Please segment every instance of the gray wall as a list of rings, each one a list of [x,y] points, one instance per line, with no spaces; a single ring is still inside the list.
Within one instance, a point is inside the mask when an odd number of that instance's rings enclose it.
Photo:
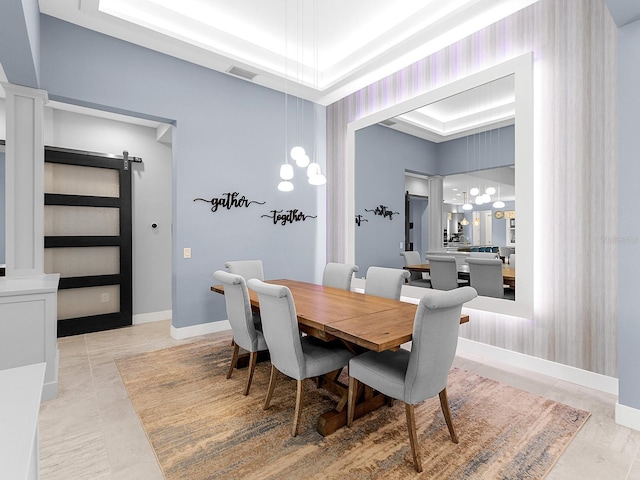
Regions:
[[[173,237],[172,267],[173,327],[185,327],[227,318],[223,298],[209,291],[213,271],[223,267],[224,260],[258,258],[263,260],[267,277],[318,281],[325,258],[325,189],[308,185],[301,170],[296,170],[295,191],[286,194],[277,191],[279,166],[284,156],[284,96],[280,93],[42,15],[41,87],[49,92],[51,98],[80,104],[101,105],[110,110],[136,112],[141,115],[174,120],[176,125],[173,147]],[[268,203],[212,213],[208,204],[194,201],[198,197],[208,199],[236,191],[250,199]],[[314,107],[305,101],[304,137],[305,145],[326,145],[324,126],[314,122]],[[285,226],[275,225],[267,218],[260,218],[273,210],[296,209],[317,218]],[[295,101],[289,101],[289,132],[295,131]],[[182,254],[185,247],[192,248],[192,259],[184,259]],[[318,112],[324,117],[324,108]]]
[[[513,125],[437,144],[437,175],[449,175],[493,168],[515,164],[515,128]]]
[[[360,267],[359,276],[365,276],[367,268],[373,265],[389,267],[400,267],[405,264],[399,252],[405,249],[400,247],[400,242],[404,242],[404,227],[405,223],[404,206],[405,170],[420,172],[430,172],[435,169],[436,151],[433,143],[378,125],[374,125],[356,132],[356,164],[355,169],[356,207],[356,215],[361,214],[367,221],[355,227],[355,252],[356,264]],[[390,219],[364,211],[374,209],[382,204],[390,210],[397,213]]]
[[[637,279],[640,268],[640,224],[637,217],[637,200],[638,180],[640,176],[640,164],[638,160],[638,128],[640,124],[640,93],[638,89],[640,82],[640,22],[635,22],[619,29],[618,46],[618,78],[619,170],[618,187],[619,211],[618,238],[608,238],[609,242],[603,246],[606,250],[613,241],[618,245],[619,258],[618,285],[618,342],[619,374],[619,404],[640,409],[640,382],[638,382],[638,365],[640,365],[640,335],[638,306],[636,300],[638,296]]]
[[[6,48],[0,48],[0,62],[10,83],[37,88],[39,83],[40,55],[40,18],[38,0],[2,0],[2,13],[0,17],[0,45]]]

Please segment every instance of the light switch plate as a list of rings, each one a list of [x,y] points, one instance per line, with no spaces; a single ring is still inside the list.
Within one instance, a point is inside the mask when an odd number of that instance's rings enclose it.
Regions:
[[[191,248],[187,247],[185,247],[183,251],[183,255],[185,259],[190,258],[191,258]]]

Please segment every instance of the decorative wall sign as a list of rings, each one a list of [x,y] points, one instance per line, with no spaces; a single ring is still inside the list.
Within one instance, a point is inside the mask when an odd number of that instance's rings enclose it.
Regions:
[[[373,215],[381,216],[384,218],[388,217],[391,221],[394,215],[400,214],[398,213],[400,212],[394,212],[388,209],[389,208],[383,205],[381,205],[371,210],[365,209],[365,212],[372,212],[375,214]]]
[[[203,201],[212,204],[211,211],[215,213],[220,208],[229,210],[233,208],[241,208],[243,207],[248,208],[250,205],[255,203],[263,206],[267,202],[249,201],[244,195],[239,197],[239,192],[226,192],[228,193],[223,193],[221,197],[215,197],[210,200],[202,198],[196,198],[192,201]]]
[[[317,215],[307,215],[297,209],[292,209],[285,212],[284,210],[272,210],[270,215],[262,215],[261,218],[267,217],[272,219],[274,225],[279,223],[281,225],[292,224],[296,222],[301,222],[305,221],[309,218],[317,218]]]
[[[355,219],[357,226],[361,226],[361,222],[368,222],[368,220],[364,218],[363,217],[362,215],[358,214]]]

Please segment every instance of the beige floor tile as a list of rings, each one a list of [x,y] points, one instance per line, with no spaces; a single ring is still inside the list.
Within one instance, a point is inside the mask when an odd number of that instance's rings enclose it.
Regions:
[[[629,479],[627,480],[640,480],[640,460],[636,459],[633,463],[627,478]]]
[[[490,364],[483,364],[476,369],[474,373],[534,394],[544,396],[557,381],[545,376],[515,368],[503,369]]]
[[[594,414],[605,416],[613,421],[615,416],[615,405],[617,398],[613,395],[602,392],[568,382],[560,380],[547,392],[546,396],[551,399],[578,408],[586,410]]]
[[[125,465],[122,469],[114,470],[111,475],[111,480],[135,480],[139,479],[150,480],[163,480],[164,477],[154,457],[153,462],[138,463]]]

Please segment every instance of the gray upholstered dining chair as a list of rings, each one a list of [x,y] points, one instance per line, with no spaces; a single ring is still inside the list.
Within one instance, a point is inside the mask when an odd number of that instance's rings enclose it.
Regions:
[[[365,294],[394,299],[400,300],[402,286],[411,274],[406,270],[383,267],[377,267],[373,266],[368,268],[365,283]]]
[[[416,286],[429,287],[431,286],[429,274],[424,274],[420,272],[410,272],[409,285]],[[422,264],[420,253],[416,251],[405,251],[400,253],[400,255],[403,256],[405,266],[412,265],[418,265]]]
[[[464,287],[448,291],[427,291],[420,301],[414,320],[412,345],[411,351],[403,350],[378,352],[370,351],[353,358],[349,363],[349,372],[350,376],[347,425],[352,426],[355,410],[355,403],[360,382],[367,385],[387,396],[404,402],[407,422],[415,469],[421,473],[422,468],[417,437],[414,406],[431,397],[439,395],[441,406],[452,441],[458,443],[450,412],[446,389],[448,374],[454,358],[457,347],[461,308],[464,303],[476,297],[476,291],[471,287]]]
[[[338,372],[347,365],[353,354],[340,344],[334,342],[325,344],[321,341],[313,341],[310,336],[301,337],[298,326],[296,308],[289,288],[280,285],[268,284],[256,279],[248,280],[248,286],[258,294],[264,334],[269,349],[272,366],[270,380],[264,406],[265,410],[269,408],[275,385],[275,379],[278,371],[297,381],[297,396],[292,431],[292,437],[297,435],[303,395],[303,380],[333,372]]]
[[[359,271],[359,267],[356,265],[330,262],[326,264],[323,274],[322,285],[337,288],[344,290],[350,290],[353,276],[355,272]]]
[[[255,327],[260,321],[252,313],[247,286],[242,275],[232,274],[218,269],[213,275],[215,279],[224,285],[224,295],[228,318],[232,328],[234,340],[233,344],[234,348],[230,367],[227,376],[229,380],[237,364],[240,347],[250,353],[249,364],[249,370],[244,395],[248,395],[256,365],[258,352],[267,350],[267,345],[262,332]]]
[[[509,260],[509,267],[515,269],[516,267],[516,255],[517,254],[513,253],[509,256],[508,262]]]
[[[504,246],[506,247],[499,247],[499,254],[500,258],[502,258],[504,263],[508,263],[509,256],[514,253],[514,249],[509,247]]]
[[[451,290],[463,286],[468,285],[468,282],[458,279],[458,274],[456,260],[453,256],[427,255],[426,258],[430,266],[431,284],[433,289],[442,290]]]
[[[261,260],[242,260],[238,261],[231,261],[225,262],[225,266],[229,272],[229,273],[241,275],[246,281],[252,278],[256,278],[260,280],[264,280],[263,264]]]
[[[465,261],[469,264],[470,286],[476,289],[478,295],[500,298],[504,298],[503,273],[502,275],[503,262],[498,258],[491,259],[483,258],[469,258]]]

